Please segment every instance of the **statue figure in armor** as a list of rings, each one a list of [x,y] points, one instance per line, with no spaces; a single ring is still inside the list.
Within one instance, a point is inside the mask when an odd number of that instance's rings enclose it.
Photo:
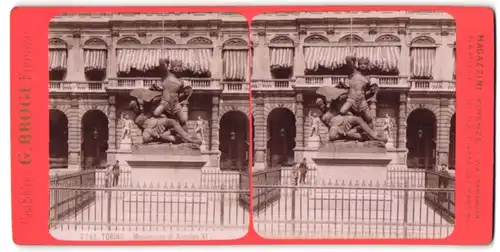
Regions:
[[[193,90],[181,80],[176,77],[174,73],[181,70],[182,65],[179,61],[168,62],[164,60],[160,60],[160,68],[163,72],[163,77],[160,83],[148,89],[140,88],[131,91],[130,95],[134,98],[129,105],[131,111],[136,115],[134,121],[137,126],[142,130],[143,139],[143,143],[158,142],[164,142],[177,144],[184,143],[196,144],[199,148],[201,144],[201,140],[189,134],[186,126],[187,118],[187,114],[182,111],[181,103],[188,100],[191,96]]]
[[[375,99],[378,88],[378,83],[371,83],[369,79],[365,75],[369,70],[369,60],[366,58],[356,59],[356,57],[349,56],[345,58],[349,71],[349,83],[340,83],[340,87],[348,89],[347,100],[340,109],[340,114],[347,115],[350,111],[355,115],[360,117],[369,125],[373,128],[373,119],[370,113],[367,99]]]

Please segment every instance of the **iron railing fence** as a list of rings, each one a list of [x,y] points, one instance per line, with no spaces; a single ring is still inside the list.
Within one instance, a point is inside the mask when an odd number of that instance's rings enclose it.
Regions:
[[[388,183],[395,184],[407,184],[413,187],[425,187],[426,175],[426,170],[422,169],[410,169],[405,166],[399,165],[392,165],[388,167],[387,175],[387,179]],[[281,170],[281,183],[284,185],[292,185],[296,182],[294,182],[293,168],[289,167],[282,167]],[[322,179],[318,177],[317,170],[314,166],[308,170],[305,181],[306,181],[306,184],[311,185],[321,183]]]
[[[239,188],[240,178],[240,172],[236,171],[221,171],[217,169],[211,169],[209,170],[201,170],[201,187],[206,188],[219,188],[223,185],[226,188]],[[95,187],[106,187],[108,178],[106,169],[91,169],[89,170],[77,171],[67,171],[59,172],[50,176],[51,181],[56,179],[59,181],[65,181],[63,185],[69,185],[78,186],[80,185],[76,178],[82,174],[93,173],[95,174]],[[132,179],[132,172],[128,170],[124,171],[120,171],[118,179],[118,186],[137,186],[137,182],[134,183]]]
[[[442,191],[429,191],[425,193],[425,201],[428,206],[434,209],[442,214],[443,218],[450,222],[454,222],[455,216],[455,192],[454,190],[448,194]],[[425,174],[425,187],[433,187],[449,189],[455,189],[455,178],[444,172],[427,171]]]
[[[402,186],[391,184],[377,184],[334,181],[315,185],[253,185],[253,190],[262,193],[271,190],[280,190],[280,197],[279,201],[267,201],[265,196],[256,199],[264,201],[256,204],[264,204],[261,211],[253,212],[253,219],[254,227],[258,234],[267,238],[394,238],[443,238],[452,233],[455,224],[443,217],[441,210],[429,207],[425,202],[424,197],[425,193],[435,193],[444,195],[448,198],[454,196],[454,188],[429,188]]]
[[[95,200],[95,193],[91,191],[66,191],[50,197],[49,205],[50,221],[51,221],[65,217],[73,212],[79,212]],[[88,187],[94,187],[96,184],[96,172],[93,170],[86,170],[67,174],[58,175],[50,177],[49,185],[50,187],[65,186]]]
[[[142,231],[182,230],[237,229],[248,228],[249,218],[248,207],[243,205],[239,200],[242,195],[249,194],[249,190],[229,189],[222,187],[218,189],[209,189],[177,184],[162,185],[145,185],[138,187],[129,186],[125,187],[85,187],[63,186],[50,186],[50,193],[51,203],[62,196],[67,194],[76,195],[82,195],[93,194],[95,198],[92,204],[87,204],[84,209],[76,209],[71,207],[81,201],[81,197],[74,197],[70,200],[58,204],[67,206],[63,209],[75,209],[63,216],[59,213],[59,207],[49,212],[50,230],[85,231]]]

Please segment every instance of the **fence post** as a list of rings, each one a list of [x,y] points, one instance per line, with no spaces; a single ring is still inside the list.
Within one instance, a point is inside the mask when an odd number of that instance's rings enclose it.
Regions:
[[[108,187],[104,189],[107,190],[107,221],[108,231],[112,230],[111,229],[111,212],[112,195],[112,190],[111,192],[110,187]]]
[[[221,189],[220,196],[221,197],[220,204],[220,210],[221,208],[220,215],[220,219],[221,225],[224,225],[224,190],[223,192],[224,188],[224,185],[221,185]]]
[[[291,206],[292,204],[291,211],[292,228],[292,232],[294,236],[295,235],[295,231],[296,225],[295,221],[296,217],[295,214],[296,206],[296,185],[294,185],[294,187],[292,189],[292,193]]]
[[[408,180],[405,180],[404,193],[404,200],[403,205],[404,209],[403,216],[403,238],[407,238],[408,236],[408,211],[409,191]]]
[[[59,219],[59,194],[58,196],[59,192],[58,188],[59,182],[59,176],[56,174],[55,178],[54,189],[51,190],[51,194],[53,194],[54,198],[54,206],[55,204],[54,211],[54,220],[58,221]]]

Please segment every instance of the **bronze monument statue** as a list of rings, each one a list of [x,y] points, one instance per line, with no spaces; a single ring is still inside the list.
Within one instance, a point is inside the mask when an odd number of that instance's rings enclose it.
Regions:
[[[369,112],[369,108],[367,100],[371,98],[374,99],[377,93],[378,88],[378,84],[374,83],[370,83],[370,80],[365,75],[369,69],[369,60],[366,58],[362,58],[358,60],[355,57],[349,56],[345,58],[349,71],[349,83],[340,83],[340,87],[343,88],[348,89],[347,100],[341,107],[339,111],[341,115],[347,115],[351,111],[361,118],[369,125],[373,128],[373,119]]]
[[[319,88],[316,92],[318,96],[316,104],[322,113],[321,120],[328,128],[328,138],[329,142],[341,141],[348,142],[377,142],[380,147],[387,142],[386,136],[379,136],[374,130],[371,125],[373,120],[369,112],[368,105],[366,99],[375,97],[378,86],[375,84],[371,85],[368,79],[359,70],[355,68],[355,59],[348,56],[347,61],[351,67],[352,73],[350,76],[349,85],[342,83],[339,87],[331,86],[324,86]],[[367,60],[362,60],[359,67],[364,70],[367,66]]]
[[[197,148],[201,145],[202,141],[196,137],[189,134],[186,126],[187,118],[187,114],[182,109],[181,103],[187,101],[190,97],[192,93],[192,88],[176,77],[174,72],[182,66],[180,62],[176,61],[171,62],[160,60],[160,66],[163,72],[163,77],[160,83],[151,87],[150,89],[139,88],[131,91],[130,95],[134,98],[129,105],[131,110],[135,116],[134,121],[137,126],[142,130],[143,143],[147,144],[152,142],[178,144],[186,143],[191,147]]]

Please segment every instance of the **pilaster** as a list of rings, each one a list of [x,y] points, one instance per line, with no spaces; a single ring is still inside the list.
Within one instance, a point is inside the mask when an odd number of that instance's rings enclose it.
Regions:
[[[294,60],[294,64],[293,69],[294,73],[294,77],[300,76],[304,75],[305,71],[305,64],[304,53],[303,44],[300,42],[303,41],[299,38],[295,45],[295,49],[294,56],[295,54]]]
[[[451,115],[449,110],[450,100],[446,98],[440,98],[440,110],[439,117],[437,122],[438,132],[437,144],[436,148],[438,153],[438,164],[444,164],[448,165],[448,160],[450,140],[450,128],[451,124],[450,120],[452,115]]]
[[[67,79],[71,81],[85,81],[83,49],[81,45],[81,35],[80,31],[73,31],[71,44],[68,47],[68,54],[67,75]]]
[[[304,147],[305,140],[304,137],[304,121],[303,100],[303,94],[299,92],[296,96],[295,117],[296,115],[296,140],[295,138],[296,143],[296,147],[300,148]]]
[[[410,68],[410,47],[409,42],[410,41],[406,42],[406,39],[404,39],[401,48],[399,64],[399,74],[400,76],[409,77],[411,73]]]
[[[254,123],[255,139],[255,160],[254,171],[261,170],[265,168],[266,154],[265,152],[266,148],[265,134],[266,130],[264,114],[264,97],[256,97],[255,102],[256,106],[255,113],[253,116]]]
[[[218,79],[222,78],[221,77],[221,71],[223,66],[222,51],[222,46],[219,41],[215,42],[217,43],[214,47],[212,57],[211,74],[211,78]]]
[[[107,79],[112,78],[116,78],[117,76],[117,68],[116,47],[116,43],[118,39],[118,34],[115,32],[111,32],[111,37],[108,44],[107,71],[106,75]]]
[[[219,108],[220,102],[219,97],[213,95],[212,100],[212,108],[210,134],[210,150],[213,151],[219,151]]]
[[[398,138],[397,148],[406,148],[406,127],[407,129],[406,121],[407,117],[406,113],[407,99],[407,95],[403,93],[400,94],[399,103],[398,124],[398,135],[397,140]]]
[[[109,147],[108,152],[113,151],[119,149],[119,141],[117,141],[118,135],[116,111],[116,99],[114,95],[112,95],[108,97],[108,124],[109,132],[108,145]]]
[[[79,114],[79,101],[75,98],[70,99],[70,107],[68,111],[68,154],[68,169],[80,169],[81,141],[80,117]]]

